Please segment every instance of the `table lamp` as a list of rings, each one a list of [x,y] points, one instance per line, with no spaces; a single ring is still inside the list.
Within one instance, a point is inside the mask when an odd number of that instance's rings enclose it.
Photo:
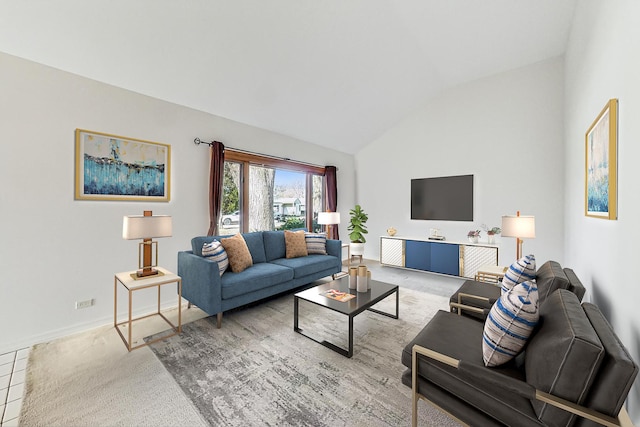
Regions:
[[[340,223],[340,212],[332,212],[328,211],[326,212],[318,212],[318,224],[327,226],[327,238],[331,238],[331,226],[336,225]]]
[[[172,235],[172,216],[160,215],[153,216],[151,211],[144,211],[143,215],[123,216],[123,239],[129,240],[138,239],[144,239],[139,245],[138,258],[139,256],[138,266],[139,270],[135,273],[137,278],[142,278],[159,274],[159,272],[156,268],[158,261],[158,252],[157,241],[153,241],[152,238],[169,237]],[[155,262],[152,261],[152,248],[155,244]]]
[[[518,210],[516,216],[508,215],[502,216],[502,235],[505,237],[516,237],[516,259],[520,259],[522,256],[522,243],[524,238],[535,238],[535,220],[534,216],[521,216]]]

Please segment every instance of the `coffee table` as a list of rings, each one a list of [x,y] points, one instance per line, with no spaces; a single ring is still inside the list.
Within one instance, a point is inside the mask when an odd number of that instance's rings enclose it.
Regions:
[[[397,319],[399,318],[399,293],[398,286],[374,280],[370,280],[370,289],[366,292],[358,292],[354,289],[348,289],[349,277],[344,277],[327,283],[304,290],[294,295],[294,331],[312,340],[349,358],[353,357],[353,321],[354,317],[366,310]],[[342,348],[325,340],[320,340],[304,333],[299,326],[299,303],[301,299],[340,313],[348,316],[348,349]],[[395,315],[371,308],[371,307],[394,293],[396,294],[396,306]],[[356,294],[355,298],[345,302],[338,301],[327,297],[322,294],[331,289]]]

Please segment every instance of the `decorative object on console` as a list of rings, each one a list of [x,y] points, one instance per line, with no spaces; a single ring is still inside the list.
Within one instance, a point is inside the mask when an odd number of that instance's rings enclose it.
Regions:
[[[481,227],[487,234],[487,238],[488,244],[495,244],[495,235],[497,235],[501,233],[501,228],[497,227],[493,227],[489,229],[486,225],[487,224],[482,224]]]
[[[327,229],[327,236],[331,236],[331,227],[334,225],[340,224],[340,212],[333,212],[327,211],[325,212],[318,212],[318,224],[322,225],[326,225]]]
[[[480,230],[472,230],[467,233],[468,240],[472,243],[478,243],[478,242],[480,235]]]
[[[392,237],[396,235],[397,231],[394,227],[390,227],[386,230],[388,235]]]
[[[153,241],[152,238],[169,237],[172,235],[172,216],[160,215],[153,216],[151,211],[144,211],[144,215],[126,216],[123,217],[123,229],[122,236],[124,240],[144,239],[139,245],[138,258],[138,266],[139,270],[136,273],[136,278],[142,278],[159,274],[158,270],[154,268],[158,263],[158,250],[157,241]],[[155,262],[153,259],[153,246],[155,246]]]
[[[585,137],[585,155],[586,159],[585,180],[585,216],[613,220],[617,220],[617,131],[618,99],[610,99],[587,131]]]
[[[367,241],[364,235],[368,233],[366,227],[366,223],[368,219],[368,215],[363,211],[360,205],[356,205],[353,209],[350,210],[350,222],[348,226],[349,235],[351,244],[350,245],[350,253],[351,257],[355,256],[359,256],[361,261],[364,253],[364,243]]]
[[[518,210],[516,216],[508,215],[502,216],[502,235],[506,237],[516,237],[516,259],[520,259],[522,256],[522,243],[524,238],[535,238],[535,220],[534,216],[521,216]]]

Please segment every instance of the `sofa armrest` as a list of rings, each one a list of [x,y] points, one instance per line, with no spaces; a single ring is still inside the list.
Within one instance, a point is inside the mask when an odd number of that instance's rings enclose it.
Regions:
[[[221,281],[218,264],[216,261],[196,255],[191,251],[180,251],[178,254],[178,274],[182,279],[182,296],[190,302],[210,315],[213,315],[221,312]]]
[[[458,293],[458,302],[456,303],[450,302],[450,308],[456,308],[458,315],[462,315],[462,310],[466,310],[472,312],[483,314],[485,318],[488,314],[489,310],[483,308],[471,306],[462,303],[462,298],[474,299],[492,304],[496,303],[494,299],[476,295],[464,293]]]
[[[337,267],[339,272],[342,268],[342,244],[341,240],[326,239],[326,248],[327,254],[333,256],[337,257],[338,261]]]
[[[422,346],[416,344],[412,348],[412,384],[413,426],[417,424],[417,401],[420,396],[417,390],[418,358],[425,357],[432,359],[461,371],[489,385],[495,385],[503,388],[507,387],[512,391],[524,397],[541,401],[563,410],[603,425],[613,427],[628,426],[630,421],[626,412],[623,408],[617,418],[613,418],[591,409],[539,390],[535,389],[526,382],[499,374],[491,368],[485,368],[464,362]]]

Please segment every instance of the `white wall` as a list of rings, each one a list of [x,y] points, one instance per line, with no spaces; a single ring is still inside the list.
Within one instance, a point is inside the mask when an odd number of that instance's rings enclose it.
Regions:
[[[366,247],[366,257],[378,259],[380,237],[390,225],[398,229],[398,235],[427,237],[430,228],[439,228],[448,240],[465,241],[467,232],[484,224],[490,227],[501,225],[501,216],[519,211],[524,215],[534,215],[536,220],[536,238],[524,242],[523,253],[534,253],[539,263],[552,259],[563,263],[563,186],[564,174],[563,129],[563,64],[561,59],[555,59],[480,80],[446,91],[356,154],[357,176],[357,201],[369,215],[369,237]],[[474,222],[422,221],[410,220],[410,178],[474,174]],[[515,238],[499,237],[500,250],[499,260],[501,265],[509,265],[515,258]],[[480,239],[486,241],[486,232]]]
[[[354,169],[352,156],[180,106],[137,94],[4,54],[0,52],[0,121],[0,213],[0,257],[3,275],[0,281],[0,323],[3,327],[0,342],[0,353],[96,326],[113,323],[113,274],[118,272],[137,268],[137,243],[121,239],[122,215],[139,214],[146,209],[173,216],[174,236],[159,240],[160,265],[175,271],[178,250],[190,249],[190,240],[193,236],[206,234],[208,227],[208,148],[192,143],[194,138],[220,140],[230,147],[271,154],[320,165],[338,166],[339,209],[345,210],[354,203]],[[74,201],[74,131],[76,127],[170,144],[172,148],[171,199],[169,203],[114,202]],[[149,311],[154,301],[152,292],[134,301],[141,311]],[[75,311],[74,302],[95,297],[96,306]],[[163,303],[175,305],[175,293],[164,291]],[[340,232],[346,235],[346,224],[342,224]]]
[[[637,243],[640,239],[640,208],[638,159],[640,159],[640,62],[640,27],[637,20],[640,15],[640,2],[632,0],[620,0],[611,2],[582,1],[577,4],[566,57],[565,76],[566,105],[565,122],[566,171],[565,176],[565,228],[566,262],[573,267],[591,294],[591,298],[602,310],[636,361],[640,364],[640,313],[636,307],[640,297],[640,281],[634,267],[638,261]],[[585,132],[610,98],[619,98],[618,143],[618,220],[613,221],[584,217]],[[636,425],[640,425],[640,380],[637,379],[628,399],[628,410]]]

